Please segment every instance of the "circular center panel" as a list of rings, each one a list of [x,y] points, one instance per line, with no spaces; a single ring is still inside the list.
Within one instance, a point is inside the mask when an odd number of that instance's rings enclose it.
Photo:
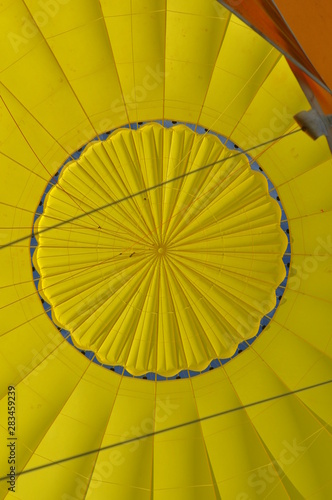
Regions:
[[[51,307],[54,322],[71,333],[71,338],[78,348],[95,352],[100,363],[122,366],[134,376],[152,372],[165,376],[171,376],[185,369],[200,371],[206,368],[213,359],[231,357],[240,343],[256,335],[262,317],[276,306],[275,291],[286,275],[282,258],[287,246],[287,238],[280,227],[281,213],[279,205],[269,194],[267,181],[261,173],[253,171],[246,156],[229,151],[214,134],[201,136],[182,124],[168,129],[154,122],[137,130],[121,129],[113,132],[107,140],[91,143],[77,161],[65,164],[58,181],[45,198],[44,211],[35,224],[38,245],[33,258],[34,264],[40,275],[39,292]]]

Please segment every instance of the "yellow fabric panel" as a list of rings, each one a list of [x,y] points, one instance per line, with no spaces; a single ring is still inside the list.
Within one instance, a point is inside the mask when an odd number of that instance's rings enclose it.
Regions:
[[[101,0],[103,11],[105,18],[111,16],[134,15],[141,14],[152,13],[160,11],[165,10],[165,0],[140,0],[140,2],[136,2],[134,3],[129,0],[125,0],[120,3],[115,0]]]
[[[87,121],[86,116],[71,88],[64,80],[64,76],[62,71],[55,59],[51,56],[49,47],[44,42],[40,41],[38,45],[24,57],[2,72],[1,77],[1,81],[28,110],[33,112],[34,115],[51,134],[54,138],[59,138],[65,134],[65,132],[69,133],[73,128],[82,123]],[[70,106],[71,111],[70,116],[66,117],[65,111]],[[20,82],[24,78],[26,84],[22,87]],[[45,112],[45,105],[47,102],[47,112]],[[45,72],[45,67],[49,70]],[[29,77],[25,77],[28,73]]]
[[[245,149],[253,147],[282,135],[292,129],[297,127],[292,116],[304,109],[308,109],[308,104],[304,96],[299,90],[299,86],[294,76],[289,70],[286,61],[282,58],[278,62],[263,83],[249,107],[246,109],[241,121],[231,137],[237,143]],[[253,157],[259,156],[260,163],[273,182],[277,185],[291,176],[293,171],[290,166],[300,158],[302,154],[301,149],[303,144],[310,146],[310,153],[316,149],[314,144],[302,133],[300,141],[298,138],[293,141],[287,138],[269,147],[262,156],[258,155],[267,148],[256,148],[252,153]],[[278,148],[282,152],[289,144],[289,155],[286,162],[278,159]]]
[[[287,111],[291,115],[295,113],[304,106],[308,107],[304,96],[299,90],[299,86],[294,76],[289,70],[287,63],[284,58],[279,58],[277,62],[265,81],[261,86],[260,91],[257,95],[251,106],[250,113],[256,112],[250,121],[250,125],[248,124],[249,118],[249,108],[247,117],[243,117],[241,125],[248,125],[248,129],[253,132],[260,129],[264,125],[265,119],[269,111],[269,107],[281,105],[286,105]],[[265,106],[261,107],[262,102],[261,99],[265,101]],[[284,85],[279,85],[281,81]]]
[[[51,49],[55,55],[86,114],[91,117],[100,113],[104,113],[106,117],[110,115],[105,112],[110,110],[113,100],[121,98],[121,90],[119,84],[117,72],[114,63],[112,55],[109,50],[108,41],[108,37],[105,28],[104,20],[101,19],[95,22],[60,35],[52,39],[48,42]],[[91,88],[93,84],[94,90],[91,96]],[[71,51],[68,55],[68,48],[70,44]],[[94,40],[94,44],[91,44],[91,40]],[[85,39],[85,43],[81,42]]]
[[[269,452],[276,458],[280,466],[297,489],[303,495],[306,490],[307,494],[314,493],[316,481],[324,483],[324,475],[328,473],[328,464],[331,459],[331,437],[328,432],[315,417],[299,400],[298,395],[293,395],[246,409],[249,415]],[[226,370],[232,379],[234,387],[244,403],[266,398],[289,391],[288,387],[283,384],[280,379],[264,361],[252,354],[251,361],[247,366],[246,370],[238,371],[241,360],[241,355],[238,362],[226,366]],[[283,450],[291,448],[293,455],[299,460],[281,460]],[[313,468],[312,464],[319,461],[320,469]],[[306,471],[306,477],[302,476],[303,471]],[[302,425],[297,425],[300,420]]]
[[[36,27],[38,27],[45,38],[50,39],[67,32],[73,31],[72,35],[75,36],[74,30],[75,30],[99,20],[101,16],[100,5],[96,2],[83,3],[78,0],[60,0],[56,2],[38,2],[38,0],[25,0],[26,6],[35,22]]]
[[[113,393],[107,388],[102,388],[94,382],[87,382],[83,378],[77,385],[58,415],[43,437],[32,458],[27,464],[27,468],[31,468],[54,462],[63,458],[64,454],[68,457],[88,452],[93,449],[102,442],[103,435],[116,392],[115,387]],[[52,469],[52,467],[40,470],[38,480],[38,488],[42,491],[48,491],[48,485],[52,483],[52,494],[59,497],[63,494],[74,495],[82,483],[88,487],[90,476],[96,460],[96,454],[90,454]],[[27,474],[20,479],[20,487],[22,491],[31,492],[25,498],[34,498],[36,485],[35,479],[32,474]],[[80,470],[80,475],[75,474],[78,466]],[[82,440],[82,435],[86,435],[87,439]]]
[[[279,189],[280,196],[285,200],[286,207],[289,203],[288,216],[291,218],[298,216],[300,214],[304,216],[320,212],[326,212],[331,210],[332,202],[329,191],[332,185],[332,162],[330,159],[315,168],[292,180],[286,185],[281,186]]]
[[[126,500],[130,498],[141,500],[150,500],[151,496],[151,490],[143,490],[139,488],[134,488],[127,485],[118,485],[113,483],[101,482],[96,480],[92,480],[89,487],[89,492],[91,496],[95,500],[102,500],[106,498],[115,498],[119,500]],[[72,500],[77,498],[77,492],[79,496],[80,495],[84,494],[85,489],[82,487],[77,490],[76,496],[72,497],[64,498],[64,500]]]
[[[2,94],[3,101],[7,109],[11,116],[12,121],[21,123],[19,127],[21,134],[19,141],[25,142],[25,146],[29,147],[29,152],[34,158],[37,163],[33,171],[42,180],[46,178],[46,183],[52,175],[54,171],[66,158],[70,149],[67,147],[61,147],[59,143],[54,139],[48,131],[44,129],[41,125],[31,113],[27,111],[17,99],[4,88]],[[24,158],[20,162],[16,155],[9,157],[19,162],[19,166],[27,168]],[[3,153],[6,154],[5,148]],[[33,181],[37,182],[37,179]]]
[[[57,346],[65,341],[57,335],[57,331],[45,316],[42,309],[39,308],[38,312],[40,316],[26,326],[26,322],[18,326],[14,330],[0,336],[0,343],[3,353],[8,352],[13,345],[21,345],[21,350],[13,352],[11,357],[8,361],[10,368],[10,379],[15,383],[19,383],[21,379],[34,370],[40,363],[44,357],[54,351]],[[2,389],[3,395],[5,390],[5,378],[3,375],[2,381]],[[23,316],[22,311],[18,309],[14,314]],[[5,370],[2,374],[5,375]],[[9,371],[6,375],[9,376]]]
[[[276,324],[286,326],[288,331],[295,333],[299,338],[303,338],[307,342],[331,357],[332,350],[331,341],[331,333],[326,325],[330,323],[331,311],[330,302],[301,293],[299,293],[294,286],[294,289],[294,291],[290,286],[287,290],[287,299],[283,299],[273,320]],[[300,281],[299,277],[299,281],[293,282],[295,286]],[[276,327],[274,334],[278,333]]]
[[[198,486],[193,488],[169,489],[165,491],[156,491],[155,496],[156,500],[166,500],[170,497],[175,500],[198,500],[202,498],[209,500],[213,500],[217,498],[215,491],[212,487],[202,486]]]
[[[3,268],[3,272],[0,275],[0,283],[6,283],[9,285],[14,282],[8,276],[31,276],[31,270],[24,267],[14,267],[10,261],[11,255],[21,256],[23,261],[28,253],[32,226],[32,222],[31,218],[37,205],[39,200],[31,199],[31,191],[35,185],[44,185],[44,181],[38,176],[28,171],[26,176],[26,169],[17,168],[17,163],[5,159],[2,163],[4,170],[7,171],[8,181],[7,188],[11,185],[10,177],[12,171],[27,179],[27,181],[22,191],[16,195],[8,196],[8,190],[2,189],[3,202],[0,207],[0,213],[2,224],[0,235],[1,245],[9,245],[2,249],[3,258],[3,262],[7,262],[7,266]],[[10,246],[12,241],[22,239],[18,244],[16,248]]]
[[[316,349],[309,343],[302,340],[302,338],[288,330],[280,329],[277,336],[272,341],[270,338],[270,329],[267,330],[265,338],[265,342],[259,342],[255,350],[259,355],[274,371],[278,370],[278,375],[290,389],[314,385],[317,380],[320,381],[329,380],[332,375],[332,367],[331,358],[328,354],[324,355],[321,350]],[[330,400],[328,394],[332,395],[331,388],[327,387],[324,392],[317,389],[314,394],[310,391],[299,395],[299,398],[306,402],[310,402],[310,407],[315,414],[319,416],[322,420],[332,424],[330,408]],[[282,369],[278,368],[278,359],[282,356],[284,361]],[[285,354],[284,347],[285,337],[287,337],[289,348]]]
[[[332,222],[332,215],[330,211],[322,213],[316,214],[304,218],[294,219],[290,222],[290,228],[293,247],[293,254],[307,255],[317,258],[318,263],[326,260],[326,256],[331,255],[331,247],[332,243],[331,239],[330,230]]]
[[[174,5],[174,10],[168,11],[167,20],[168,41],[169,37],[173,40],[172,44],[167,43],[165,56],[166,64],[165,106],[164,113],[165,118],[172,119],[176,114],[177,119],[196,123],[199,118],[207,90],[210,83],[218,53],[229,19],[229,15],[226,11],[222,17],[215,17],[212,7],[212,3],[204,3],[195,1],[192,6],[195,10],[199,7],[201,16],[193,15],[189,16],[183,12],[178,12],[178,4]],[[210,50],[205,50],[208,45]]]
[[[255,479],[255,471],[269,467],[275,470],[265,449],[257,434],[253,425],[245,411],[239,411],[235,413],[227,414],[202,422],[202,428],[211,463],[215,464],[213,469],[215,478],[218,483],[221,494],[227,498],[231,496],[234,491],[244,498],[253,494],[253,483]],[[192,383],[200,416],[202,418],[218,414],[231,408],[241,407],[242,403],[234,390],[231,382],[222,370],[214,370],[213,372],[193,379]],[[285,497],[285,492],[282,486],[276,488],[281,498]],[[243,443],[245,439],[246,445],[245,453],[243,451]]]
[[[180,488],[185,498],[190,494],[185,489],[192,492],[193,498],[200,498],[198,486],[212,484],[213,480],[210,463],[206,451],[200,423],[173,430],[169,432],[158,434],[159,430],[179,425],[184,422],[189,422],[198,419],[198,412],[191,387],[191,383],[189,379],[157,385],[156,402],[167,404],[167,411],[163,418],[159,417],[154,426],[157,434],[154,438],[154,487],[159,496],[159,490],[167,490],[169,494],[173,495],[175,489]],[[168,472],[167,477],[161,472],[167,468]],[[210,498],[213,488],[209,488],[212,490],[207,498]]]
[[[21,0],[5,0],[1,5],[1,16],[0,43],[2,58],[1,57],[0,70],[1,72],[26,56],[40,43],[40,38],[36,36],[37,28],[33,23],[25,5]]]
[[[14,117],[11,114],[11,108],[9,103],[15,102],[14,98],[6,93],[6,105],[2,95],[4,87],[1,85],[1,94],[2,98],[0,102],[1,118],[0,126],[2,141],[0,146],[1,150],[1,164],[4,168],[10,162],[17,162],[17,168],[22,169],[22,175],[25,175],[24,170],[33,171],[40,175],[45,181],[44,187],[48,180],[48,176],[42,166],[38,161],[38,159],[28,143],[25,139],[20,128],[16,124],[15,120],[20,120],[24,114],[20,108],[19,114]],[[12,197],[14,197],[21,193],[15,194],[13,189]],[[17,178],[18,183],[20,175],[17,175],[13,178]],[[18,110],[17,105],[15,110]],[[10,181],[8,177],[8,184]]]
[[[4,266],[0,281],[2,288],[3,286],[5,291],[7,287],[14,287],[15,284],[26,283],[30,281],[32,273],[31,267],[15,266],[13,264],[13,259],[20,263],[26,262],[28,255],[28,250],[23,247],[16,248],[7,246],[6,248],[2,249],[2,262]],[[1,233],[3,234],[2,243],[6,245],[20,234],[18,231],[8,230],[7,228]],[[15,214],[16,216],[13,222],[18,225],[22,222],[24,223],[27,220],[18,216],[22,214],[19,209],[15,209]],[[33,289],[30,282],[29,290]]]
[[[212,18],[223,19],[228,16],[228,12],[225,8],[220,5],[216,5],[212,2],[202,2],[198,0],[194,0],[190,5],[184,0],[168,0],[167,5],[167,9],[170,11],[193,16],[198,16]]]
[[[28,322],[35,320],[37,324],[41,321],[44,325],[47,324],[54,330],[53,325],[49,325],[48,320],[45,316],[43,308],[36,296],[36,291],[30,283],[29,287],[22,288],[19,293],[14,289],[11,296],[7,293],[2,302],[3,306],[1,310],[1,317],[3,324],[1,331],[1,336],[11,332]],[[16,262],[26,262],[25,252],[22,248],[19,252],[11,252],[11,260],[16,258]],[[17,273],[17,281],[20,282],[21,276]]]
[[[22,470],[30,459],[39,443],[43,438],[45,433],[52,424],[54,420],[54,415],[58,413],[76,385],[81,376],[83,366],[87,364],[86,360],[82,359],[72,360],[68,366],[68,353],[72,348],[67,345],[62,349],[57,351],[56,356],[43,356],[36,369],[26,376],[23,381],[16,386],[16,400],[20,402],[20,407],[16,404],[16,420],[21,423],[16,430],[16,436],[19,443],[20,441],[20,453],[17,458],[16,465],[18,470]],[[0,403],[1,407],[7,406],[7,398],[3,398]],[[59,376],[55,375],[59,371]]]
[[[332,288],[330,276],[332,260],[330,255],[328,259],[320,265],[314,273],[309,274],[308,279],[302,279],[299,288],[299,292],[313,296],[330,302],[332,297]],[[300,256],[294,256],[293,261],[294,266],[297,266],[298,269],[305,268],[308,264],[307,258]]]
[[[273,48],[257,35],[256,36],[244,25],[238,20],[232,18],[227,30],[215,67],[202,112],[202,118],[212,130],[222,129],[224,135],[230,135],[243,116],[244,112],[256,95],[261,92],[262,85],[277,62],[280,56]],[[220,88],[225,89],[220,93]]]
[[[151,470],[153,446],[153,438],[130,442],[132,440],[143,435],[153,432],[153,421],[155,410],[155,384],[147,384],[142,381],[130,379],[112,374],[119,385],[117,389],[116,396],[109,415],[109,419],[105,428],[101,446],[110,448],[101,451],[98,455],[92,478],[92,482],[98,490],[102,491],[114,487],[116,492],[127,491],[128,486],[132,491],[149,490],[151,486],[152,476]],[[110,447],[123,441],[130,441],[123,446]],[[130,411],[133,403],[136,411]],[[113,486],[107,486],[110,482]]]
[[[147,8],[147,12],[125,15],[114,15],[105,18],[109,40],[115,60],[122,93],[122,98],[125,103],[124,107],[119,99],[114,99],[111,104],[112,114],[116,120],[116,125],[130,121],[138,121],[138,111],[144,112],[148,111],[149,115],[155,119],[161,115],[163,106],[165,63],[164,59],[165,47],[165,10],[159,10],[157,5],[150,4],[151,8]],[[107,9],[105,1],[102,5],[103,10]],[[123,37],[124,32],[128,32],[128,36]]]
[[[228,136],[242,148],[252,147],[297,128],[292,115],[310,107],[283,57],[213,0],[137,0],[86,2],[79,0],[2,0],[0,7],[0,173],[0,246],[30,234],[35,212],[47,184],[66,158],[98,134],[132,122],[169,119],[197,124]],[[157,431],[316,383],[331,379],[331,157],[324,137],[314,142],[302,132],[252,153],[275,185],[290,223],[291,261],[289,281],[273,320],[254,344],[224,366],[191,379],[154,382],[124,377],[95,365],[66,342],[47,317],[33,283],[28,239],[0,251],[0,423],[1,443],[6,441],[7,386],[13,384],[17,392],[17,471],[60,459],[83,450],[111,445],[135,435]],[[182,500],[315,498],[321,500],[331,497],[330,465],[332,460],[330,386],[324,386],[241,410],[92,455],[27,474],[17,480],[17,492],[9,494],[6,483],[0,482],[0,498],[67,500],[117,498],[123,500]],[[92,180],[103,187],[96,198],[87,186],[88,177],[83,175],[72,193],[83,198],[83,210],[133,192],[141,186],[138,178],[128,175],[127,163],[135,150],[141,162],[144,184],[151,185],[161,178],[152,167],[160,152],[171,148],[161,174],[168,179],[184,171],[176,160],[180,151],[192,148],[202,164],[217,158],[214,138],[209,152],[191,141],[190,134],[184,132],[176,145],[171,132],[157,133],[153,144],[150,136],[125,145],[119,133],[113,150],[98,145],[98,158],[89,150],[87,157],[99,163]],[[235,270],[242,276],[249,271],[247,285],[263,277],[283,278],[271,260],[272,239],[262,233],[260,241],[269,253],[265,260],[244,262],[235,251],[239,248],[232,234],[232,223],[242,230],[241,241],[246,249],[250,239],[242,224],[245,217],[252,216],[252,230],[259,230],[258,220],[268,225],[275,234],[275,211],[266,217],[262,208],[253,204],[250,209],[219,223],[227,253],[220,263],[212,255],[204,265],[210,279],[221,266],[220,284],[241,296],[245,285],[241,276],[237,281],[230,277]],[[204,174],[166,186],[164,208],[172,216],[171,200],[178,197],[182,205],[191,202],[194,188],[201,190]],[[72,266],[72,274],[82,264],[85,248],[78,253],[76,262],[55,253],[64,241],[60,231],[48,242],[55,247],[53,274],[57,274],[61,261]],[[196,227],[206,249],[215,236],[208,209]],[[167,368],[184,360],[183,353],[173,345],[161,361]],[[142,210],[143,201],[133,200],[121,206],[122,220]],[[102,211],[76,223],[90,229],[107,221]],[[171,219],[168,228],[175,235],[186,230],[189,216]],[[107,153],[119,174],[116,184],[101,168]],[[69,216],[79,213],[78,206],[61,195],[58,201]],[[213,322],[213,310],[205,308],[201,319],[207,329]],[[148,344],[153,335],[142,321],[139,332]],[[147,215],[150,224],[161,222],[161,209]],[[109,253],[100,237],[98,259],[107,259]],[[182,307],[184,300],[180,293],[175,303],[166,302],[165,309]],[[193,304],[197,298],[190,282],[183,285]],[[178,326],[165,314],[166,330],[172,333]],[[7,456],[0,451],[0,469],[7,473]],[[193,261],[188,272],[194,283],[198,265]],[[184,319],[188,332],[194,332],[188,310]],[[150,194],[154,207],[161,203],[157,190]],[[240,194],[246,181],[240,175],[237,186]],[[209,328],[216,345],[218,338],[215,327]],[[221,306],[216,290],[208,293]],[[199,294],[207,296],[207,287],[201,285]],[[48,222],[60,216],[54,209]],[[179,274],[173,265],[173,285]],[[196,358],[204,356],[197,343]],[[99,275],[90,286],[98,289]],[[87,168],[88,159],[81,157],[82,167]],[[237,198],[229,187],[229,201]],[[193,156],[189,162],[190,168],[197,167]],[[153,308],[154,292],[147,306]],[[220,203],[219,216],[227,207]],[[185,263],[187,248],[180,260]],[[236,308],[228,316],[237,317]],[[140,357],[131,360],[142,365]],[[74,286],[84,286],[78,279]]]
[[[278,189],[295,178],[304,174],[315,167],[327,161],[330,161],[330,152],[325,138],[322,138],[314,142],[307,136],[303,134],[298,134],[293,137],[289,137],[282,141],[276,146],[278,153],[278,159],[276,160],[278,165],[288,165],[288,169],[283,169],[282,178],[277,175],[271,179]],[[286,121],[288,116],[288,112],[278,114]]]

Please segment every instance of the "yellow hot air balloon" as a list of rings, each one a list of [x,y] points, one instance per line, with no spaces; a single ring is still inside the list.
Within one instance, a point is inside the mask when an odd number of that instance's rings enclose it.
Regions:
[[[191,0],[90,0],[3,0],[0,5],[1,40],[0,113],[1,227],[0,231],[1,289],[0,355],[1,407],[0,498],[69,500],[118,498],[122,500],[325,499],[332,497],[330,470],[332,461],[331,414],[332,391],[331,270],[331,85],[328,24],[332,19],[332,9],[326,1],[287,1]]]

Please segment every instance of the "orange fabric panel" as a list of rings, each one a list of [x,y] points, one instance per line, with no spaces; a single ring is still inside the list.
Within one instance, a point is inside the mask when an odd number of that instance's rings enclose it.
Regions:
[[[330,54],[332,47],[332,2],[320,0],[276,0],[277,9],[272,0],[251,0],[250,4],[246,2],[230,0],[221,0],[221,2],[242,18],[258,32],[271,41],[285,53],[290,56],[304,67],[320,81],[332,89],[332,66],[330,62]],[[325,90],[293,63],[289,61],[292,70],[300,83],[306,83],[316,97],[325,114],[332,114],[332,95]]]
[[[329,0],[292,0],[277,0],[278,7],[302,48],[328,87],[332,90],[332,66],[331,61],[332,39],[332,2]]]
[[[326,91],[306,74],[295,65],[289,61],[288,62],[293,72],[300,84],[303,83],[307,85],[313,93],[318,101],[322,110],[326,114],[332,114],[332,95]]]
[[[322,80],[319,74],[297,42],[296,39],[273,3],[269,0],[252,0],[250,2],[234,2],[234,0],[222,0],[221,2],[228,6],[234,12],[238,14],[243,18],[257,31],[272,42],[285,53],[292,57],[317,78]]]

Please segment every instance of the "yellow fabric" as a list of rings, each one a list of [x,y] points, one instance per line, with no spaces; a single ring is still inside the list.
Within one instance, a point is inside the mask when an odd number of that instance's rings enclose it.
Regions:
[[[0,169],[1,173],[0,194],[1,246],[26,236],[32,231],[34,215],[47,184],[68,156],[99,134],[135,121],[174,120],[197,124],[227,136],[244,149],[286,133],[296,127],[292,115],[310,107],[283,57],[213,0],[142,0],[128,1],[35,0],[5,0],[0,4]],[[63,339],[44,311],[33,282],[28,239],[0,249],[0,339],[1,435],[0,470],[7,475],[7,386],[17,386],[17,472],[146,433],[163,429],[332,378],[331,291],[331,156],[324,137],[313,143],[303,132],[257,150],[258,161],[276,187],[289,220],[292,252],[289,283],[275,316],[258,340],[225,366],[191,379],[156,382],[121,377],[90,362]],[[324,386],[184,427],[114,449],[121,454],[110,456],[112,449],[25,474],[18,478],[15,493],[8,492],[5,480],[0,482],[0,496],[28,500],[93,498],[180,500],[272,498],[311,498],[324,500],[332,495],[330,465],[332,461],[331,412],[332,386]]]
[[[60,175],[57,186],[48,193],[44,203],[44,213],[35,224],[38,246],[33,259],[40,274],[39,292],[52,307],[52,314],[56,323],[70,332],[76,345],[82,349],[94,351],[98,359],[105,364],[124,366],[130,373],[140,374],[152,371],[165,376],[174,375],[183,369],[202,370],[214,359],[232,357],[240,342],[256,335],[262,317],[276,306],[275,290],[286,276],[282,256],[287,246],[287,239],[280,227],[281,211],[276,201],[269,196],[267,182],[261,173],[254,173],[244,155],[230,158],[231,152],[214,135],[202,136],[181,125],[166,129],[157,124],[151,124],[133,132],[127,129],[117,130],[106,142],[92,144],[77,161],[69,162]],[[142,193],[118,205],[110,205],[134,193]],[[161,185],[152,191],[144,192],[148,187]],[[102,210],[85,215],[103,206]],[[194,172],[207,165],[212,167]],[[50,230],[55,223],[62,225]]]

